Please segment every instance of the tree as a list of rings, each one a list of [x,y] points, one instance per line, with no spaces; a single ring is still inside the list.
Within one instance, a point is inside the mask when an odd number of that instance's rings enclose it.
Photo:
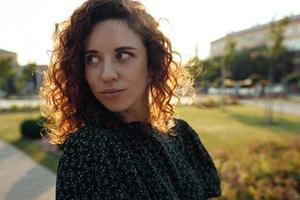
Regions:
[[[33,93],[36,88],[37,83],[36,82],[36,69],[37,65],[34,63],[30,63],[26,65],[25,65],[22,70],[22,74],[17,78],[16,82],[16,86],[19,92],[22,93]]]
[[[270,56],[274,61],[278,61],[277,60],[282,53],[286,50],[286,48],[283,44],[284,38],[284,32],[285,28],[289,21],[289,18],[287,17],[283,19],[278,21],[279,22],[271,22],[270,27],[270,38],[272,42],[272,44],[270,48]]]
[[[195,85],[199,85],[199,84],[201,81],[201,75],[203,75],[203,68],[202,61],[196,56],[192,58],[187,62],[187,64],[189,71],[193,77],[194,79]]]
[[[229,65],[229,64],[232,60],[234,57],[236,52],[235,51],[236,42],[234,40],[231,35],[228,35],[227,34],[225,42],[226,41],[222,57],[221,62],[221,90],[222,94],[221,107],[224,107],[225,93],[225,80],[228,74],[229,70],[228,71]]]
[[[209,82],[207,83],[212,83],[214,81],[218,78],[220,79],[221,73],[220,67],[221,65],[221,57],[214,57],[203,60],[203,66],[205,70],[204,77],[205,81]]]
[[[0,59],[0,90],[4,90],[5,91],[7,96],[14,94],[16,89],[15,88],[14,82],[16,73],[16,71],[14,67],[12,62],[12,58],[9,57],[9,58]]]
[[[265,46],[259,46],[254,48],[248,49],[243,49],[240,51],[236,53],[234,58],[231,62],[229,66],[231,74],[231,78],[234,80],[243,80],[248,78],[253,74],[257,74],[261,76],[262,78],[267,79],[268,69],[269,63],[270,65],[269,58],[262,55],[261,56],[261,52],[266,51],[269,49]]]
[[[274,123],[273,116],[273,104],[272,99],[273,93],[272,91],[274,79],[274,69],[278,66],[277,63],[278,62],[280,57],[286,49],[283,44],[284,38],[284,32],[285,28],[289,21],[288,17],[285,18],[276,22],[271,22],[270,27],[270,38],[272,42],[272,44],[269,50],[270,62],[268,73],[269,85],[270,91],[271,89],[270,95],[270,99],[268,108],[267,113],[267,120],[270,124]]]
[[[195,56],[189,60],[188,61],[186,64],[186,65],[188,68],[190,73],[193,77],[194,79],[194,83],[196,87],[200,87],[203,83],[203,76],[205,72],[205,67],[204,69],[203,63],[198,56],[198,52],[197,47],[196,45],[195,52]]]

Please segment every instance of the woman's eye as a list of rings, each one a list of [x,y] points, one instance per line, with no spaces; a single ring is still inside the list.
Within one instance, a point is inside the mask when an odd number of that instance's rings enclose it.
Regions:
[[[125,60],[129,58],[130,58],[131,54],[126,52],[118,52],[117,55],[117,59],[120,60]]]
[[[99,60],[97,56],[93,55],[89,55],[87,56],[86,57],[86,63],[89,64],[93,64],[98,62]]]

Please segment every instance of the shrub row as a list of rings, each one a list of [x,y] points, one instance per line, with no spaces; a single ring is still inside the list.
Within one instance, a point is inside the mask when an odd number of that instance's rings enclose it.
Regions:
[[[37,119],[31,119],[25,120],[22,122],[20,127],[21,133],[22,136],[29,139],[39,139],[45,136],[46,136],[46,132],[44,128],[45,118],[41,117]],[[58,150],[63,151],[63,144],[59,145],[54,145],[54,147],[56,146]]]
[[[43,130],[44,118],[41,117],[37,119],[32,119],[24,120],[21,124],[21,128],[20,126],[22,136],[27,138],[34,139],[38,139],[42,137],[42,135],[44,132]]]
[[[210,96],[206,96],[208,97],[201,97],[194,100],[193,104],[197,106],[197,107],[204,108],[210,108],[219,107],[221,103],[225,104],[226,105],[238,105],[239,103],[238,99],[233,97],[221,98],[214,98]]]
[[[258,143],[250,145],[241,151],[228,150],[224,149],[214,152],[216,163],[222,182],[222,196],[219,200],[258,200],[262,199],[279,200],[293,200],[300,199],[300,142],[296,140],[292,141],[289,141],[288,144],[282,144],[278,142]]]

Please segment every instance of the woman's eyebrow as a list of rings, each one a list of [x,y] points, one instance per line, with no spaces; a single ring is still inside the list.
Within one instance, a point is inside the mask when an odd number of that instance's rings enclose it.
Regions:
[[[121,46],[123,47],[119,47],[114,50],[116,51],[129,50],[138,50],[136,48],[129,46]]]
[[[97,54],[99,52],[95,50],[87,50],[83,53],[85,54],[92,53]]]

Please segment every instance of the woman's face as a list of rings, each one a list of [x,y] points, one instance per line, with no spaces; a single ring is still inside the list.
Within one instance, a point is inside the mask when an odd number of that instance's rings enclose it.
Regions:
[[[98,23],[94,26],[90,35],[86,38],[85,45],[85,73],[86,79],[92,92],[98,101],[109,110],[113,112],[120,112],[126,121],[139,121],[144,120],[146,113],[146,90],[148,77],[147,60],[147,54],[146,49],[139,35],[138,35],[130,29],[125,21],[113,19],[109,19]]]

